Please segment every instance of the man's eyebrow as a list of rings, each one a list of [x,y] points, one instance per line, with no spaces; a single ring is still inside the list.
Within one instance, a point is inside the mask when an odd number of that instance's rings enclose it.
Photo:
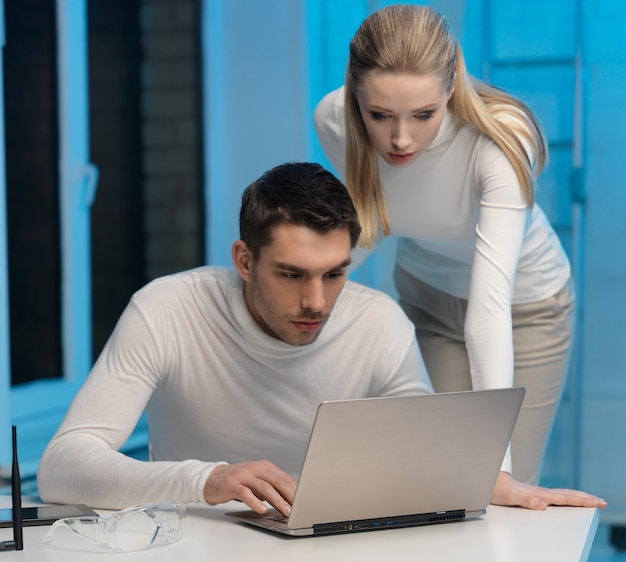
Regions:
[[[272,266],[278,269],[289,271],[299,274],[305,274],[306,270],[300,267],[296,266],[292,264],[281,262],[272,262]],[[351,263],[351,258],[347,258],[347,259],[340,263],[328,269],[328,271],[332,271],[342,269],[348,267]]]

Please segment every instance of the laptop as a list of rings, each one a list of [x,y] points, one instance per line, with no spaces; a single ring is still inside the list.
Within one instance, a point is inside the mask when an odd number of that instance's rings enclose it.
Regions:
[[[230,518],[272,531],[294,536],[307,536],[367,531],[465,520],[479,517],[485,514],[525,393],[523,388],[500,389],[413,396],[385,397],[324,402],[319,406],[299,478],[290,516],[286,519],[274,509],[262,515],[249,510],[225,513]]]

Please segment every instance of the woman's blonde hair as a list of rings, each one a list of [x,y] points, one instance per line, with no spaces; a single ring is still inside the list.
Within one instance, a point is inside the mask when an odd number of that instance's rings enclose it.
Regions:
[[[446,19],[430,7],[398,4],[378,10],[364,20],[351,41],[345,87],[346,155],[346,184],[355,204],[362,227],[361,244],[369,247],[382,229],[384,234],[389,236],[390,230],[384,197],[379,175],[377,153],[371,144],[361,116],[356,96],[364,78],[370,73],[407,73],[419,75],[435,74],[440,77],[447,91],[454,90],[448,103],[448,110],[460,125],[472,124],[496,143],[509,159],[519,180],[523,194],[529,206],[533,205],[536,174],[540,173],[547,161],[546,141],[539,122],[533,112],[521,101],[501,90],[471,77],[467,72],[460,47]],[[534,163],[519,138],[525,139],[530,147]]]

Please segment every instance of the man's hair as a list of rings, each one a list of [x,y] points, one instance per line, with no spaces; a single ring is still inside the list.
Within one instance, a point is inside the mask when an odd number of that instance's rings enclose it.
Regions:
[[[240,239],[245,242],[254,257],[257,258],[262,247],[270,245],[272,241],[272,229],[282,223],[304,226],[320,234],[325,234],[332,230],[345,228],[349,231],[352,249],[357,244],[361,230],[354,205],[346,188],[335,176],[317,163],[294,162],[276,166],[246,188],[243,194],[239,219]]]

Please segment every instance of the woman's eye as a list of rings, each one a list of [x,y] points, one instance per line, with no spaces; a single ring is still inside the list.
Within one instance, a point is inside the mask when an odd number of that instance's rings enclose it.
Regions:
[[[374,120],[378,120],[380,121],[385,119],[388,117],[387,114],[379,112],[373,112],[372,111],[371,116]]]
[[[434,114],[434,112],[433,111],[429,111],[427,112],[423,112],[416,115],[416,118],[419,120],[427,120],[432,118]]]

